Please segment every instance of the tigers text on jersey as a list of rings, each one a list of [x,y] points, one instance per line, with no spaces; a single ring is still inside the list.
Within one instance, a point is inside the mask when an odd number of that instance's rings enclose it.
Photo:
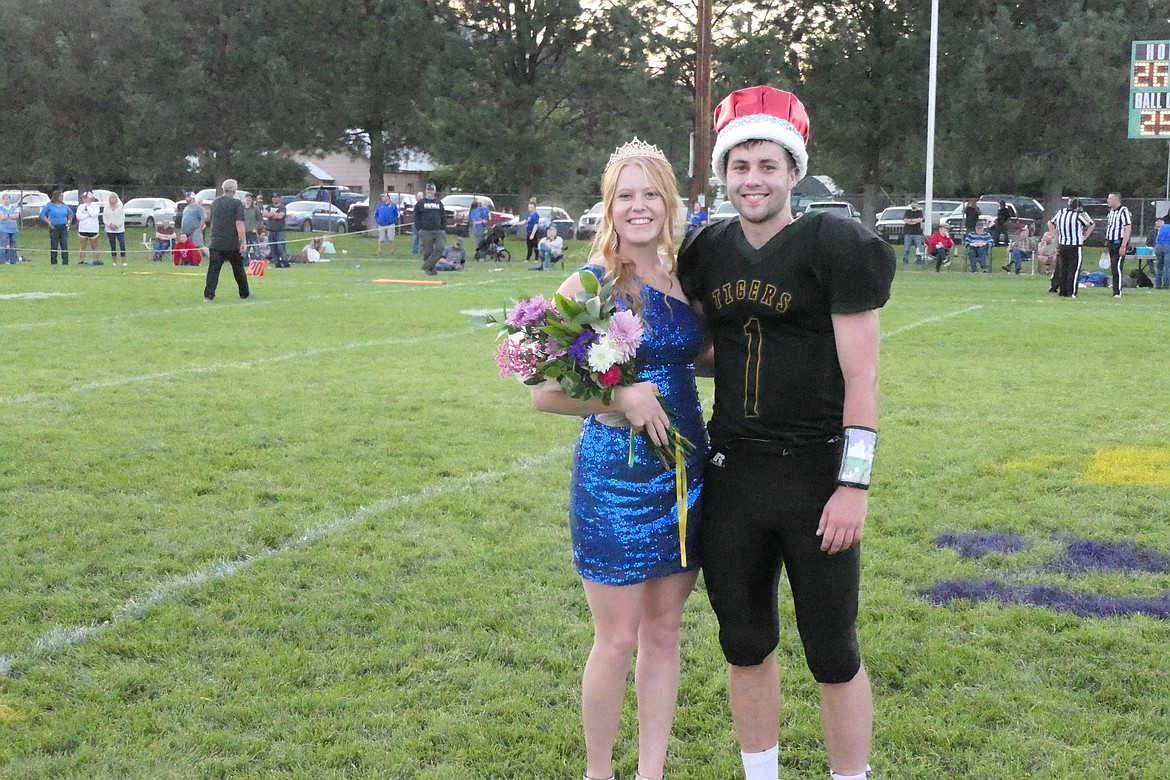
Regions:
[[[853,220],[825,212],[797,219],[757,250],[746,241],[738,219],[723,220],[701,229],[684,247],[679,258],[679,275],[687,297],[701,303],[715,349],[716,398],[709,432],[715,447],[741,437],[795,445],[824,441],[841,433],[844,382],[836,350],[831,315],[858,313],[879,308],[888,300],[895,271],[894,251],[882,239]]]

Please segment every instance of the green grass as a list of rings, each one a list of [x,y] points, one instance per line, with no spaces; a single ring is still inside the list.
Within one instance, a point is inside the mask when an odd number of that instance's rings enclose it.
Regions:
[[[442,276],[440,287],[375,284],[373,278],[424,279],[404,237],[388,258],[373,259],[373,240],[347,235],[330,264],[270,272],[253,283],[259,300],[240,303],[226,274],[216,304],[201,304],[202,271],[133,259],[127,268],[50,267],[45,260],[0,268],[0,294],[57,293],[50,297],[0,298],[0,340],[6,360],[0,384],[0,659],[0,778],[559,778],[580,776],[579,677],[591,638],[587,609],[572,567],[566,523],[567,480],[576,421],[533,412],[522,387],[493,368],[491,333],[470,330],[468,311],[504,307],[514,297],[552,290],[562,275],[528,273],[522,260]],[[942,580],[985,578],[1011,583],[1058,585],[1114,596],[1157,596],[1170,588],[1167,574],[1052,575],[1043,569],[1066,537],[1129,541],[1169,554],[1170,460],[1163,410],[1170,345],[1162,336],[1170,295],[1134,290],[1115,302],[1106,290],[1085,290],[1077,301],[1055,299],[1042,278],[906,271],[900,266],[893,297],[882,313],[882,437],[865,546],[861,636],[878,706],[873,765],[884,778],[1150,778],[1170,774],[1169,623],[1151,618],[1086,619],[1029,607],[978,602],[933,607],[917,594]],[[695,780],[737,776],[739,765],[714,623],[700,584],[685,613],[683,685],[668,774]],[[813,681],[804,666],[786,598],[781,653],[786,696],[781,735],[783,777],[821,778],[825,769]],[[967,560],[934,544],[939,533],[1016,532],[1036,542],[1027,552]],[[618,744],[618,776],[633,775],[636,747],[632,691]],[[39,248],[45,232],[25,230],[21,247]],[[584,259],[585,244],[571,242],[572,262]]]

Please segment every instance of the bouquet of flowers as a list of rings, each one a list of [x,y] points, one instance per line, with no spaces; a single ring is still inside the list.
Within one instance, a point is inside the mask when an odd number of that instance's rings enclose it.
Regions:
[[[557,294],[552,302],[540,295],[518,302],[502,322],[490,316],[482,319],[483,324],[497,324],[503,337],[495,356],[502,378],[513,374],[525,384],[535,386],[552,380],[569,396],[582,401],[600,397],[608,406],[617,387],[632,385],[638,381],[636,352],[644,337],[644,323],[636,313],[617,308],[613,281],[603,285],[590,271],[579,271],[583,291],[572,298]],[[672,446],[661,446],[651,442],[653,450],[665,469],[678,468],[695,446],[671,424],[669,434]],[[629,462],[633,464],[633,439],[631,435]]]

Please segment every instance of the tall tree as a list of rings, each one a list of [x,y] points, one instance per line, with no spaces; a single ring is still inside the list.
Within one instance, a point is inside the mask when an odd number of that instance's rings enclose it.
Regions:
[[[1097,194],[1113,189],[1135,191],[1158,150],[1148,142],[1127,140],[1126,118],[1130,41],[1149,38],[1152,30],[1163,30],[1170,38],[1165,5],[1139,0],[1124,4],[1087,0],[1039,0],[1027,3],[984,0],[963,7],[953,21],[953,27],[970,32],[958,48],[965,56],[953,76],[947,134],[953,141],[945,151],[945,165],[960,179],[965,174],[970,191],[1021,189],[1043,192],[1049,212],[1055,210],[1063,194]]]
[[[913,185],[922,181],[921,151],[924,132],[927,77],[927,37],[922,28],[924,0],[844,0],[788,6],[773,25],[773,34],[799,49],[802,80],[796,91],[811,113],[810,167],[833,177],[841,186],[862,188],[862,218],[872,225],[882,189],[892,184]],[[785,51],[784,64],[794,64]]]
[[[570,152],[575,141],[564,132],[569,112],[568,82],[563,78],[565,66],[585,37],[580,0],[461,0],[451,5],[463,25],[466,44],[461,61],[453,58],[453,66],[466,62],[466,69],[447,72],[441,93],[431,95],[438,128],[434,145],[435,151],[452,164],[455,184],[476,183],[501,191],[517,191],[521,205]]]
[[[438,66],[450,60],[452,47],[459,43],[447,4],[432,0],[357,0],[347,3],[333,3],[314,6],[313,13],[286,21],[281,33],[286,51],[293,46],[298,52],[299,88],[308,120],[286,127],[281,139],[283,143],[302,150],[346,150],[369,159],[368,187],[372,197],[383,189],[385,169],[409,146],[430,146],[431,128],[422,108],[444,83],[433,84],[442,69],[445,81],[452,73]]]

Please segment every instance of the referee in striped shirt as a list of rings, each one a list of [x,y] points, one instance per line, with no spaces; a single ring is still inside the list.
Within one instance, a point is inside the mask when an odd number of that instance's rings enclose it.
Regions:
[[[1095,227],[1095,223],[1085,212],[1080,200],[1076,198],[1070,198],[1067,206],[1056,213],[1049,222],[1049,228],[1057,237],[1057,261],[1050,292],[1058,292],[1061,297],[1076,298],[1080,270],[1082,246]]]
[[[1110,208],[1105,237],[1105,243],[1110,255],[1110,263],[1112,279],[1113,297],[1117,298],[1121,296],[1121,280],[1124,262],[1130,240],[1132,225],[1132,218],[1129,209],[1122,205],[1119,193],[1109,193],[1108,198],[1108,204]]]

